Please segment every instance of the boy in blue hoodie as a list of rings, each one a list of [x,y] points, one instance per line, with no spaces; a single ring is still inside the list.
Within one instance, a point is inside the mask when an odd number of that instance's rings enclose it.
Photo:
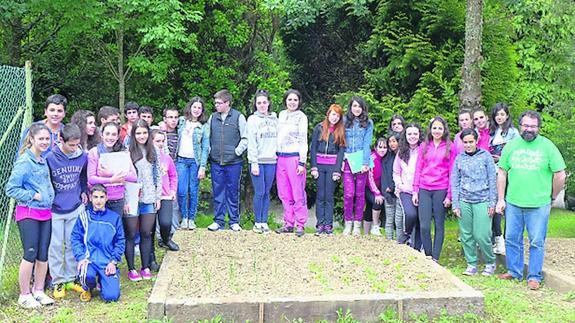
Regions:
[[[116,213],[106,208],[107,196],[107,190],[103,185],[97,184],[92,188],[91,199],[92,205],[81,212],[72,232],[71,240],[74,256],[77,262],[78,275],[84,291],[80,296],[81,301],[89,301],[92,295],[91,291],[99,282],[101,286],[100,296],[105,302],[117,301],[120,296],[120,274],[117,265],[125,251],[125,237],[121,217]]]
[[[83,291],[80,285],[74,282],[76,275],[76,262],[73,255],[70,243],[70,235],[79,213],[84,209],[87,202],[87,155],[79,145],[81,136],[81,132],[78,126],[74,124],[70,124],[63,127],[60,133],[62,142],[53,148],[46,157],[51,176],[51,180],[55,193],[52,209],[53,216],[52,221],[51,239],[48,254],[48,261],[54,287],[53,297],[59,299],[64,298],[66,289],[79,292]]]

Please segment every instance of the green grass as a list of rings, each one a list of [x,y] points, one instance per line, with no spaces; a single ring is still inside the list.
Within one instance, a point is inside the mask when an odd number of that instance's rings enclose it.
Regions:
[[[444,314],[433,321],[436,322],[575,322],[575,293],[559,294],[548,288],[535,291],[528,290],[525,282],[502,281],[492,277],[468,277],[461,275],[466,265],[462,253],[460,243],[457,242],[457,220],[451,219],[446,222],[446,239],[441,260],[441,264],[474,288],[483,292],[485,296],[485,317],[481,318],[470,314],[456,317]],[[27,321],[32,322],[69,322],[82,321],[97,322],[101,321],[114,322],[146,322],[147,303],[154,281],[129,282],[125,276],[125,266],[121,264],[122,276],[121,284],[122,294],[120,301],[116,303],[104,303],[96,296],[88,303],[80,302],[76,293],[69,292],[64,300],[60,301],[58,305],[37,310],[21,310],[15,302],[17,295],[17,268],[12,268],[12,281],[10,286],[2,286],[3,290],[7,287],[12,297],[0,303],[0,321],[15,322]],[[550,219],[548,237],[553,238],[575,238],[575,213],[553,209]],[[398,322],[397,315],[393,310],[386,310],[379,315],[380,322]],[[340,309],[337,322],[359,322],[353,318],[353,313]],[[199,227],[207,227],[212,221],[212,217],[200,214],[196,221]],[[243,217],[242,226],[246,229],[252,228],[249,222],[254,214]],[[430,322],[426,316],[414,316],[409,319],[416,322]],[[226,322],[220,316],[202,322]],[[159,261],[163,256],[163,250],[158,249]],[[331,261],[338,261],[331,254]],[[499,268],[497,272],[503,272],[504,268]],[[386,265],[384,258],[381,265]],[[303,322],[303,320],[297,320],[293,322]],[[275,223],[271,227],[278,227]]]

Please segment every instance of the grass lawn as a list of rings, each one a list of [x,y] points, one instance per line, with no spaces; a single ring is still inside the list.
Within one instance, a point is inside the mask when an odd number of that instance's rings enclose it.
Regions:
[[[485,319],[469,316],[456,318],[447,316],[439,318],[437,322],[469,321],[482,322],[575,322],[575,293],[565,295],[559,294],[545,287],[538,291],[528,291],[525,282],[502,281],[492,277],[486,278],[481,276],[467,277],[460,275],[466,266],[457,237],[457,223],[454,219],[446,222],[446,239],[440,263],[471,286],[483,292],[485,296],[486,312]],[[23,310],[16,305],[17,291],[17,268],[12,268],[12,281],[2,286],[11,297],[0,301],[0,321],[15,322],[27,321],[32,322],[74,322],[78,321],[93,322],[139,322],[146,321],[147,299],[153,286],[153,281],[129,282],[125,276],[126,269],[124,264],[119,267],[122,271],[122,295],[119,303],[103,303],[97,296],[89,303],[80,302],[76,293],[69,291],[64,300],[59,301],[57,305],[36,310]],[[575,238],[575,213],[553,209],[549,226],[548,237]],[[354,322],[352,313],[342,312],[340,322]],[[381,317],[382,321],[395,322],[393,313],[382,313]],[[207,217],[200,217],[197,222],[200,226],[205,227],[211,223],[211,219]],[[158,248],[158,257],[160,262],[164,252]],[[417,321],[427,321],[426,317],[412,318]],[[501,267],[497,272],[504,272]]]

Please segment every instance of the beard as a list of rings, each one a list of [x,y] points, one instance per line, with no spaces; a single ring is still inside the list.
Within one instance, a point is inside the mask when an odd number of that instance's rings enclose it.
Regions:
[[[525,141],[530,142],[534,140],[537,136],[538,135],[537,133],[533,131],[528,131],[526,130],[521,133],[521,136]]]

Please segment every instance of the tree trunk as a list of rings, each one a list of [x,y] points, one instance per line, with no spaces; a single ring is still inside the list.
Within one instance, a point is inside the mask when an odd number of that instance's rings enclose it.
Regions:
[[[126,78],[124,66],[124,35],[123,30],[121,27],[116,33],[117,49],[118,53],[117,60],[117,65],[119,92],[119,100],[118,102],[120,114],[120,118],[122,123],[124,122],[124,113],[125,91],[125,84]]]
[[[480,65],[482,57],[481,52],[483,0],[467,0],[466,18],[465,27],[465,44],[464,63],[462,69],[462,87],[460,93],[460,110],[469,111],[479,108],[481,104],[481,70]]]
[[[23,29],[22,22],[21,18],[17,17],[10,21],[9,30],[5,36],[5,45],[8,50],[8,54],[9,56],[8,60],[8,64],[14,66],[20,66],[21,52],[21,47],[23,35]]]

